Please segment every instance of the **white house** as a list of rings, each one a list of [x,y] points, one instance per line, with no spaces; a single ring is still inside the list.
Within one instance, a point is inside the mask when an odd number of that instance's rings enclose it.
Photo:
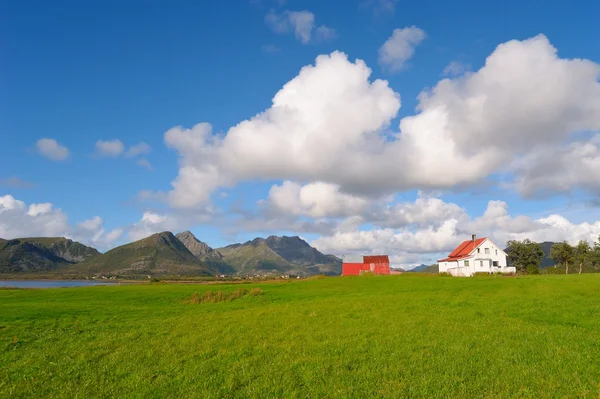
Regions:
[[[486,237],[477,239],[474,234],[471,240],[467,240],[462,243],[444,259],[438,260],[439,268],[440,273],[448,273],[454,276],[471,276],[475,273],[479,272],[488,273],[512,273],[516,272],[516,267],[507,267],[507,254],[498,246]]]

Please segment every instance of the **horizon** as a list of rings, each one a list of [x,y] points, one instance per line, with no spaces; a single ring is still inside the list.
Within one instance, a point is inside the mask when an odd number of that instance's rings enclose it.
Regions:
[[[0,238],[65,237],[104,251],[160,232],[189,231],[214,248],[271,236],[297,236],[324,254],[349,257],[386,253],[395,268],[434,264],[474,232],[505,247],[507,241],[528,238],[536,242],[594,242],[600,235],[600,49],[592,39],[600,34],[594,15],[600,14],[600,4],[566,8],[561,2],[514,1],[494,5],[465,0],[430,8],[393,0],[357,0],[342,6],[310,0],[233,0],[195,3],[179,1],[165,5],[142,2],[83,4],[73,1],[55,5],[24,2],[3,3],[1,26],[6,63],[0,72],[3,144],[0,148]]]

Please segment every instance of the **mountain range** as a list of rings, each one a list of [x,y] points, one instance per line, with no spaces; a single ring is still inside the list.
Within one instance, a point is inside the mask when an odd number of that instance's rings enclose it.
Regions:
[[[49,271],[88,260],[102,255],[97,250],[66,238],[58,237],[40,237],[38,238],[25,238],[6,240],[0,238],[0,272],[7,273]]]
[[[257,238],[247,242],[214,249],[196,238],[191,232],[186,231],[175,235],[170,232],[157,233],[145,238],[113,249],[102,254],[95,249],[65,238],[28,238],[9,240],[0,239],[0,273],[21,273],[46,272],[68,275],[109,275],[124,276],[171,275],[206,276],[219,274],[230,275],[267,275],[282,274],[306,276],[318,274],[340,275],[342,260],[334,256],[323,254],[298,237],[279,237]]]

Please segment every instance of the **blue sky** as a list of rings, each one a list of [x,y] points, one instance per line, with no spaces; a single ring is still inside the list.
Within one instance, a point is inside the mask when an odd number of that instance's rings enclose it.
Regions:
[[[556,1],[401,1],[383,0],[338,2],[328,1],[170,1],[36,2],[27,0],[0,4],[1,63],[0,68],[0,133],[0,197],[9,195],[25,204],[50,203],[69,218],[65,221],[19,219],[14,205],[0,220],[0,235],[55,232],[94,243],[93,237],[119,229],[123,234],[94,242],[105,249],[163,228],[190,229],[214,247],[267,234],[299,234],[327,251],[339,254],[372,251],[389,251],[402,264],[431,260],[453,246],[469,228],[503,239],[524,234],[542,238],[586,239],[600,233],[596,230],[598,189],[589,172],[586,179],[575,179],[589,164],[574,171],[561,189],[536,172],[536,193],[514,188],[514,179],[528,186],[533,172],[545,168],[534,165],[535,152],[547,144],[560,155],[569,145],[592,143],[598,129],[595,119],[568,121],[577,127],[558,133],[545,143],[543,114],[535,114],[536,121],[519,124],[521,136],[531,134],[524,126],[534,126],[538,148],[502,150],[502,158],[493,142],[485,147],[499,165],[483,175],[438,187],[427,181],[405,183],[406,177],[390,176],[400,182],[377,192],[350,192],[356,201],[390,207],[399,204],[414,204],[417,198],[432,198],[461,208],[464,214],[446,214],[422,221],[387,225],[360,206],[342,211],[329,207],[326,212],[293,211],[295,218],[272,211],[268,196],[270,188],[286,179],[303,185],[322,180],[348,193],[348,176],[321,176],[291,168],[289,174],[251,172],[247,178],[238,170],[227,188],[217,183],[208,202],[182,207],[167,198],[183,162],[198,162],[199,152],[185,157],[181,148],[167,148],[164,133],[173,127],[191,128],[199,122],[211,123],[212,133],[224,137],[232,127],[270,108],[273,97],[307,65],[314,65],[316,57],[338,51],[345,53],[350,63],[360,58],[372,71],[367,82],[384,79],[401,98],[400,110],[382,118],[380,134],[397,134],[401,119],[415,115],[420,91],[435,87],[444,77],[457,80],[470,71],[476,74],[499,45],[514,40],[522,42],[543,33],[550,45],[540,45],[540,52],[554,46],[560,59],[584,59],[596,66],[600,61],[599,4],[582,1],[578,6]],[[413,27],[425,37],[407,46],[412,52],[397,71],[381,60],[381,49],[395,31]],[[486,211],[490,200],[506,202],[511,218],[530,217],[532,226],[469,225]],[[35,145],[42,138],[53,139],[69,150],[65,160],[47,159]],[[597,92],[578,98],[558,89],[553,95],[563,98],[549,114],[585,101],[595,107]],[[382,244],[358,244],[355,232],[391,229],[396,238],[378,236]],[[308,44],[294,32],[300,11],[315,19]],[[428,249],[406,249],[402,240],[429,240],[426,231],[433,231],[440,243]],[[118,139],[124,149],[114,156],[99,155],[96,142]],[[569,226],[540,227],[536,220],[554,214],[567,218]],[[465,225],[442,239],[439,232],[446,216]],[[173,220],[139,226],[144,211]],[[101,227],[77,232],[77,224],[99,215]],[[129,147],[142,142],[152,147],[149,153],[126,157]],[[527,159],[527,173],[507,164],[517,158]],[[443,77],[445,68],[452,63],[462,69]],[[139,200],[141,191],[154,192],[154,200]],[[17,220],[32,226],[30,231],[10,224]],[[513,140],[491,131],[497,141]],[[329,34],[318,38],[321,26],[327,27]],[[575,138],[583,129],[587,139]],[[315,223],[331,223],[326,230]],[[351,223],[352,215],[363,219]],[[299,221],[311,226],[299,228]],[[137,164],[144,158],[146,167]]]

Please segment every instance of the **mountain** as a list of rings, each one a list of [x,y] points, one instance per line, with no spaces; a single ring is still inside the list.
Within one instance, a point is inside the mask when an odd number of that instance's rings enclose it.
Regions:
[[[203,263],[223,274],[235,274],[236,270],[232,267],[226,264],[223,260],[223,255],[217,250],[212,248],[205,243],[199,240],[189,230],[181,233],[176,234],[175,237],[180,240],[193,255]]]
[[[97,257],[101,254],[95,249],[63,237],[40,237],[38,238],[21,238],[9,240],[0,239],[0,272],[5,273],[25,272],[48,271],[52,271],[62,266],[76,263]]]
[[[32,238],[9,240],[0,239],[0,273],[51,271],[64,274],[99,274],[125,276],[168,275],[178,275],[251,274],[290,274],[304,276],[320,274],[340,275],[342,260],[334,256],[323,254],[298,237],[276,236],[255,239],[242,244],[235,244],[222,248],[214,249],[196,238],[190,231],[184,231],[176,236],[169,232],[162,232],[132,243],[115,248],[103,254],[94,249],[65,238]]]
[[[101,273],[125,276],[146,275],[215,275],[215,270],[203,263],[191,253],[185,245],[170,232],[163,232],[113,249],[100,256],[79,264],[67,267],[63,271],[77,272],[91,274]]]
[[[550,253],[552,246],[556,243],[552,242],[544,242],[540,243],[540,247],[541,246],[544,253],[544,257],[542,263],[540,267],[543,268],[554,266],[555,262],[550,258]]]
[[[198,258],[206,258],[219,259],[219,260],[223,258],[222,254],[212,248],[205,243],[199,240],[189,231],[186,231],[181,233],[176,234],[175,237],[180,240],[193,255]]]
[[[319,274],[340,275],[342,260],[332,255],[325,255],[320,252],[298,237],[284,237],[271,236],[266,239],[262,238],[257,238],[242,244],[235,244],[216,250],[223,256],[222,261],[234,268],[238,274],[257,274],[282,273],[299,275],[303,276]]]
[[[421,265],[407,271],[412,272],[433,273],[437,273],[439,272],[439,268],[437,264],[428,265],[422,264]]]

